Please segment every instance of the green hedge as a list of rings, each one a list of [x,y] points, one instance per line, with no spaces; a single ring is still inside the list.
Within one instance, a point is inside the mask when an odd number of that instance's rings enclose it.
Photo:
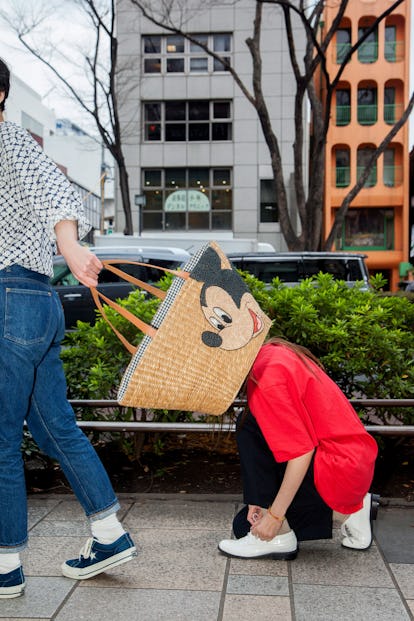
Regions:
[[[374,288],[370,291],[347,287],[344,282],[336,281],[328,274],[321,274],[295,287],[286,287],[276,278],[270,288],[245,272],[243,276],[261,307],[273,321],[270,336],[282,336],[289,340],[306,346],[321,359],[327,372],[349,398],[414,398],[414,305],[404,296],[386,296]],[[68,383],[69,399],[114,399],[119,381],[130,357],[103,318],[99,318],[94,326],[80,322],[76,330],[67,335],[62,353]],[[119,303],[149,323],[158,305],[158,300],[147,298],[138,290]],[[414,408],[379,408],[369,413],[370,420],[383,424],[391,424],[397,421],[407,424],[414,424]],[[116,408],[112,411],[100,410],[83,411],[82,416],[130,420],[143,415],[130,408]],[[114,325],[131,341],[138,344],[142,335],[109,307],[107,313]],[[144,414],[160,420],[191,420],[192,413],[158,411]],[[159,283],[166,290],[170,281],[168,277]],[[367,421],[367,412],[360,411],[360,415]],[[377,279],[376,286],[380,287],[381,281]]]

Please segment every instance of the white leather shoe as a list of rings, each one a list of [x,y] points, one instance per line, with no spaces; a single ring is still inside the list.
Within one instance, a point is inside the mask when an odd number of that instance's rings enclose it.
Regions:
[[[379,503],[379,496],[368,493],[364,498],[362,509],[348,517],[341,526],[341,534],[345,537],[342,541],[342,546],[353,549],[364,550],[368,549],[371,545],[372,541],[372,521],[376,519]]]
[[[296,536],[293,531],[282,535],[278,535],[269,541],[264,541],[256,537],[250,532],[244,537],[238,539],[222,540],[218,545],[219,549],[224,555],[241,558],[259,558],[268,557],[276,559],[291,560],[296,557],[298,548]]]

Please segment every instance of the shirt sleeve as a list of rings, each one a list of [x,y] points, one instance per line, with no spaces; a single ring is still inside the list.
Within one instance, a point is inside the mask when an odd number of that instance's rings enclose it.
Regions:
[[[300,396],[293,382],[281,381],[268,386],[264,389],[260,388],[257,384],[251,383],[248,400],[250,409],[256,420],[277,462],[284,462],[308,453],[316,447],[318,443],[312,423]]]
[[[78,224],[78,235],[80,240],[87,234],[91,227],[85,216],[81,197],[75,190],[67,178],[41,148],[26,130],[22,130],[22,135],[13,152],[14,160],[14,168],[19,178],[20,186],[28,198],[33,209],[45,229],[49,234],[51,241],[55,240],[55,233],[54,228],[57,223],[63,220],[76,220]]]

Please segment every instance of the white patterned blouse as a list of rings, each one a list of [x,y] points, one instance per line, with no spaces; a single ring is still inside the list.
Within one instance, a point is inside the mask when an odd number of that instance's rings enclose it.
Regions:
[[[0,270],[8,266],[16,264],[39,273],[51,276],[53,272],[53,255],[56,250],[54,227],[60,220],[77,220],[79,239],[82,239],[91,228],[85,217],[81,198],[67,179],[26,130],[11,121],[0,122]]]

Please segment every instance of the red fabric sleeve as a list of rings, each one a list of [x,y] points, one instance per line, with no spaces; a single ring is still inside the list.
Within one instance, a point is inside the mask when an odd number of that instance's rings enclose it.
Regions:
[[[260,388],[253,382],[249,382],[248,391],[248,398],[250,410],[256,419],[269,446],[277,462],[283,462],[305,454],[315,448],[318,444],[312,423],[293,382],[278,382],[265,389]]]

